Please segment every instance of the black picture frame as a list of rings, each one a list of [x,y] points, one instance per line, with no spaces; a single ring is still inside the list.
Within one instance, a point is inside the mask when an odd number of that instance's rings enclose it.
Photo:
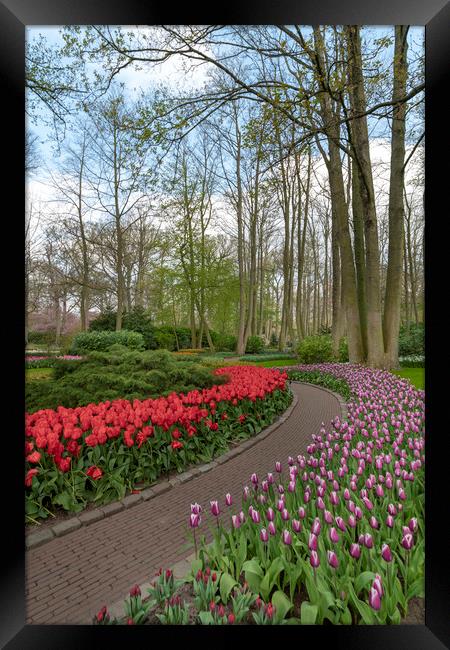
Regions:
[[[259,0],[210,6],[206,11],[190,4],[172,11],[168,3],[156,2],[93,0],[83,3],[66,0],[3,0],[0,6],[0,63],[2,74],[3,106],[8,113],[2,127],[12,136],[11,145],[3,150],[3,159],[8,161],[4,173],[4,191],[13,196],[13,207],[3,215],[4,241],[14,254],[3,274],[9,284],[8,306],[9,310],[7,344],[16,372],[8,375],[7,398],[4,403],[2,473],[9,476],[3,481],[2,572],[0,644],[12,650],[24,650],[28,648],[61,649],[108,646],[112,643],[158,642],[207,640],[210,635],[217,636],[217,629],[198,626],[187,628],[165,628],[25,625],[25,545],[23,523],[23,385],[23,273],[22,269],[24,184],[24,41],[26,25],[101,24],[299,24],[424,25],[426,30],[426,189],[425,212],[426,360],[426,424],[427,428],[426,511],[426,623],[422,626],[339,627],[331,626],[251,628],[252,642],[283,642],[284,638],[303,644],[331,642],[334,647],[433,650],[450,646],[450,613],[448,571],[448,540],[443,529],[448,512],[445,487],[448,470],[444,448],[449,429],[445,425],[446,402],[444,392],[445,380],[440,382],[437,373],[445,358],[445,327],[448,321],[442,322],[440,297],[446,297],[446,240],[441,231],[446,219],[448,172],[438,152],[448,146],[448,104],[444,101],[450,57],[450,5],[443,0],[379,0],[375,2],[352,0],[338,3],[332,0],[277,0]],[[250,628],[220,627],[220,636],[227,644],[248,633]],[[6,236],[6,222],[14,227]]]

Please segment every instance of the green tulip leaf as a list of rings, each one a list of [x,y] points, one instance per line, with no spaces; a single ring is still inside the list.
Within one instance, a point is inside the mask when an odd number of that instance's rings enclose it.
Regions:
[[[228,600],[232,589],[238,584],[234,578],[228,573],[223,573],[221,577],[219,585],[222,603],[226,604]]]
[[[312,625],[316,623],[318,613],[318,609],[317,605],[312,605],[309,601],[304,601],[301,606],[301,625]]]

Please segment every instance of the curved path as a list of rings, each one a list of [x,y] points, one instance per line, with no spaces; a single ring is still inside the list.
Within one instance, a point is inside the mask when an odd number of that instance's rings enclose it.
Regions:
[[[228,515],[239,510],[243,486],[250,483],[251,472],[261,475],[274,470],[274,462],[279,459],[286,468],[287,457],[305,453],[312,434],[318,433],[322,423],[326,425],[337,416],[342,417],[340,401],[330,392],[308,384],[292,384],[291,388],[298,400],[287,419],[271,433],[241,454],[215,467],[207,473],[198,475],[188,482],[177,485],[167,492],[61,537],[54,539],[42,546],[28,550],[26,554],[26,607],[28,624],[91,623],[93,616],[102,606],[124,598],[133,584],[147,582],[153,577],[160,567],[169,568],[193,551],[186,548],[186,532],[191,503],[198,502],[206,508],[210,499],[218,499],[223,508],[225,493],[230,492],[236,505],[226,510]]]

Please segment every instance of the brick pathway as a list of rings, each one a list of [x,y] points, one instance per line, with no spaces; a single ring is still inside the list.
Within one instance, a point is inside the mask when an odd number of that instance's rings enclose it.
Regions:
[[[304,453],[313,433],[318,433],[322,422],[327,424],[337,415],[342,416],[339,402],[332,394],[312,385],[292,384],[292,389],[298,398],[298,403],[287,420],[268,436],[240,455],[202,475],[197,476],[187,483],[178,485],[166,493],[49,542],[26,553],[26,603],[28,624],[88,624],[103,604],[110,604],[126,596],[131,585],[149,581],[160,567],[169,567],[192,552],[192,548],[186,549],[186,532],[191,503],[196,501],[206,507],[211,499],[218,499],[222,507],[226,492],[232,493],[235,506],[228,510],[227,515],[240,507],[243,486],[250,483],[250,474],[255,471],[261,475],[274,470],[274,460],[279,460],[286,466],[288,456]]]

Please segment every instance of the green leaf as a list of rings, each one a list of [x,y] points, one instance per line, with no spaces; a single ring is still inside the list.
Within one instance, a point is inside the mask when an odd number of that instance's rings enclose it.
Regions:
[[[356,608],[360,614],[363,622],[364,623],[369,625],[376,624],[376,618],[372,610],[368,604],[360,600],[356,595],[353,586],[349,581],[348,585],[350,596],[351,602]]]
[[[393,624],[400,624],[401,620],[401,616],[399,611],[398,608],[395,608],[394,612],[390,616],[390,622]]]
[[[423,598],[425,594],[424,592],[425,582],[423,577],[420,577],[413,582],[409,585],[407,591],[406,600],[408,601],[414,597],[419,597]]]
[[[352,623],[352,618],[351,613],[348,607],[346,607],[340,618],[340,622],[345,625],[351,625]]]
[[[244,562],[243,567],[242,565],[242,570],[247,572],[248,571],[257,575],[262,578],[264,575],[264,573],[257,560],[253,559]]]
[[[200,620],[203,625],[212,625],[214,624],[214,620],[212,615],[211,612],[201,611],[203,612],[199,612],[198,616]]]
[[[284,568],[284,562],[282,557],[276,557],[273,561],[268,570],[261,581],[260,586],[260,592],[264,599],[267,600],[279,574]]]
[[[355,581],[355,591],[357,595],[371,582],[375,579],[375,573],[370,571],[366,571],[360,574],[359,574]]]
[[[221,598],[223,603],[226,604],[229,598],[230,593],[234,586],[238,584],[231,575],[227,573],[223,573],[221,577],[219,586],[220,590]]]
[[[282,621],[285,617],[287,613],[293,606],[293,605],[288,598],[284,592],[278,590],[273,594],[272,599],[272,603],[275,608],[275,617],[278,623]]]
[[[301,606],[301,625],[311,625],[315,624],[317,617],[318,612],[318,608],[316,605],[312,605],[309,601],[304,601]]]

